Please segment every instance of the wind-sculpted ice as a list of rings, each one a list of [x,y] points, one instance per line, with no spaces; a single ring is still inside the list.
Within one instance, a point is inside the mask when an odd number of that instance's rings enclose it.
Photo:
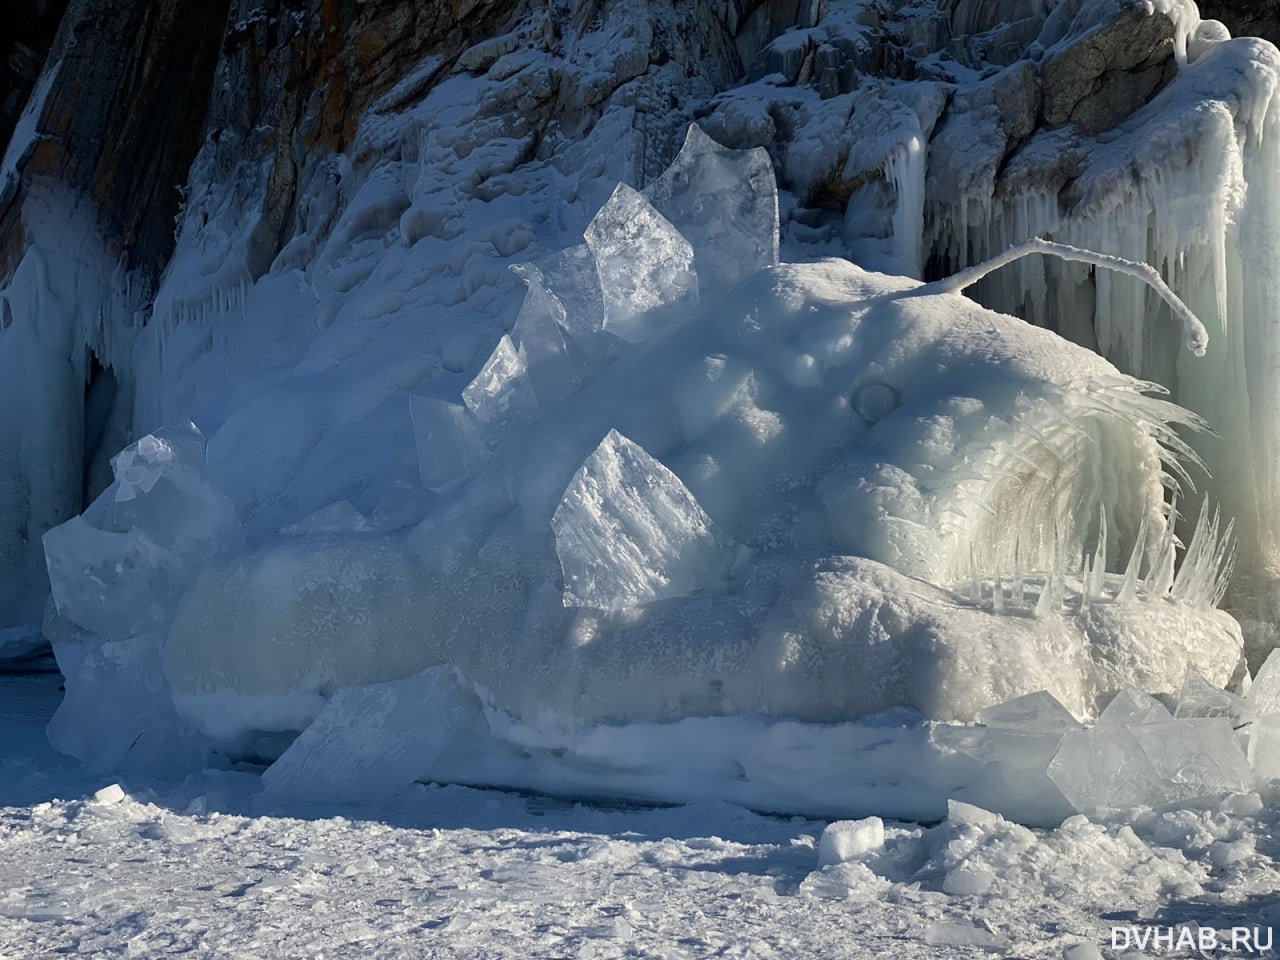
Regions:
[[[395,524],[366,523],[358,496],[339,527],[288,516],[269,526],[258,504],[252,542],[188,552],[155,611],[121,585],[121,608],[79,626],[164,635],[162,678],[179,712],[219,748],[268,756],[305,730],[272,779],[291,790],[347,792],[362,777],[393,789],[410,767],[351,764],[339,783],[320,782],[331,756],[388,742],[394,726],[453,722],[411,704],[412,678],[446,668],[483,703],[482,733],[423,761],[411,776],[675,800],[707,795],[812,813],[934,815],[942,799],[1020,798],[1024,820],[1115,804],[1073,760],[1069,746],[1108,728],[1083,726],[1127,686],[1174,697],[1186,684],[1188,663],[1214,687],[1240,680],[1241,637],[1234,620],[1214,608],[1230,569],[1230,535],[1207,508],[1179,563],[1166,491],[1186,491],[1197,419],[1092,353],[1049,332],[983,309],[951,287],[867,272],[844,260],[775,264],[777,212],[757,155],[734,158],[695,133],[651,202],[628,187],[616,191],[579,246],[516,270],[529,289],[511,332],[458,396],[413,397],[409,405],[423,486]],[[1184,714],[1163,722],[1194,738],[1180,755],[1123,727],[1159,777],[1202,768],[1226,719]],[[151,480],[149,460],[127,479],[137,499],[116,503],[117,486],[90,509],[160,510],[165,479]],[[253,469],[236,459],[246,418],[231,412],[236,432],[210,440],[230,476]],[[730,249],[743,271],[701,278]],[[819,772],[807,761],[831,749],[845,759]],[[59,537],[93,555],[72,524]],[[65,609],[82,599],[59,574]],[[717,290],[715,302],[697,306],[698,290]],[[1205,699],[1189,686],[1186,710]]]
[[[701,587],[715,587],[729,574],[736,548],[707,515],[677,476],[617,431],[610,431],[571,481],[551,520],[565,583],[564,605],[617,610],[690,594]]]

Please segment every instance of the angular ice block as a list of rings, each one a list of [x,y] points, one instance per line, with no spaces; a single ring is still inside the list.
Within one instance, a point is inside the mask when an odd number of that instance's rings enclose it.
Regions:
[[[446,493],[479,469],[487,458],[477,421],[466,407],[437,399],[410,395],[410,409],[416,443],[420,475],[424,486],[435,493]]]
[[[683,235],[693,249],[700,288],[703,294],[731,289],[755,273],[779,262],[779,219],[776,180],[768,152],[762,147],[743,151],[727,149],[691,123],[681,151],[665,172],[641,193]]]
[[[707,515],[680,479],[634,442],[612,430],[572,478],[551,521],[564,578],[564,605],[616,609],[684,595],[718,584],[727,575],[735,557],[735,545]]]
[[[516,347],[509,336],[504,335],[488,360],[472,382],[463,390],[462,399],[467,408],[478,421],[485,424],[517,424],[533,418],[537,404],[529,377],[526,357],[523,351]]]
[[[479,699],[459,683],[451,667],[435,667],[403,680],[337,690],[314,721],[262,775],[267,794],[311,801],[374,801],[390,797],[426,774],[439,755],[481,715]]]
[[[671,322],[674,316],[698,305],[698,281],[691,244],[640,193],[621,183],[584,232],[587,245],[595,259],[604,305],[604,329],[631,343],[640,343]]]

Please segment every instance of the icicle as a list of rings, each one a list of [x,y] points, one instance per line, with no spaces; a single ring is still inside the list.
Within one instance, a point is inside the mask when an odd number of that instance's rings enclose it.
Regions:
[[[976,605],[980,605],[982,597],[981,586],[980,582],[978,578],[973,545],[971,542],[969,550],[969,595],[970,601]]]
[[[1177,541],[1174,530],[1177,518],[1177,501],[1175,496],[1171,503],[1166,528],[1157,553],[1157,559],[1148,579],[1148,592],[1151,597],[1163,597],[1168,594],[1173,584],[1175,563],[1175,553]]]
[[[998,566],[997,567],[994,580],[992,606],[993,612],[997,614],[1004,614],[1006,609],[1003,585]]]
[[[1130,601],[1136,599],[1136,591],[1142,558],[1145,551],[1148,533],[1148,518],[1144,515],[1140,525],[1139,531],[1126,568],[1121,586],[1116,598],[1117,602]]]
[[[1023,572],[1020,553],[1021,547],[1021,539],[1019,535],[1015,540],[1013,578],[1011,589],[1011,603],[1018,609],[1025,607],[1025,589]]]
[[[1060,612],[1065,592],[1065,580],[1063,546],[1058,527],[1055,522],[1054,531],[1054,545],[1052,569],[1046,573],[1043,587],[1035,609],[1036,617],[1043,618]]]
[[[1099,504],[1099,534],[1096,549],[1090,574],[1085,584],[1085,592],[1090,595],[1092,599],[1104,600],[1103,590],[1104,586],[1108,551],[1108,533],[1106,509],[1104,504]]]

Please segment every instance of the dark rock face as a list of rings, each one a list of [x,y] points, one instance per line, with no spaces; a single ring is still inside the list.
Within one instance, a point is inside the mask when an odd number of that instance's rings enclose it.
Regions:
[[[4,23],[8,39],[0,40],[0,145],[7,143],[40,73],[67,5],[66,0],[0,0],[0,23]]]
[[[48,59],[58,69],[38,123],[38,134],[23,165],[23,186],[0,210],[0,275],[9,273],[22,252],[21,209],[25,186],[45,178],[94,201],[104,234],[126,255],[128,266],[156,274],[173,246],[173,222],[180,205],[180,190],[199,145],[211,78],[226,17],[227,0],[156,0],[122,5],[100,0],[73,0],[61,22]]]
[[[1208,0],[1199,4],[1203,18],[1218,20],[1225,24],[1233,36],[1257,36],[1280,46],[1280,3],[1275,0]]]

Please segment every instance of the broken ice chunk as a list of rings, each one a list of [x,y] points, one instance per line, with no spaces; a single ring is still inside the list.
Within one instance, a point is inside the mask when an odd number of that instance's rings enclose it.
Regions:
[[[1126,811],[1145,806],[1157,806],[1175,799],[1175,793],[1161,779],[1129,728],[1096,728],[1067,733],[1048,768],[1048,774],[1076,810],[1091,817],[1105,816],[1113,812]]]
[[[563,317],[560,321],[567,332],[581,343],[587,343],[602,330],[604,318],[604,301],[595,259],[587,245],[583,244],[557,252],[533,263],[512,265],[511,269],[531,290],[536,286],[543,290],[563,308]]]
[[[160,624],[179,598],[179,588],[185,583],[181,575],[181,558],[134,530],[122,533],[97,529],[83,517],[76,517],[47,532],[44,537],[46,560],[54,603],[60,615],[80,627],[104,639],[124,639]]]
[[[1064,734],[1070,731],[1082,729],[1076,718],[1051,694],[1043,690],[983,709],[980,714],[980,721],[988,727],[1028,734]]]
[[[1272,713],[1260,717],[1250,724],[1249,731],[1248,759],[1257,783],[1264,784],[1280,779],[1280,714]]]
[[[637,444],[613,430],[604,439],[571,480],[551,521],[565,582],[563,599],[564,605],[616,609],[688,594],[723,580],[734,560],[735,546],[704,511],[679,478]]]
[[[829,823],[820,836],[818,846],[818,868],[844,862],[879,852],[885,845],[885,831],[883,821],[878,816],[860,820],[846,820]]]
[[[1245,792],[1252,786],[1252,776],[1243,750],[1229,720],[1222,718],[1175,719],[1126,727],[1099,727],[1067,735],[1049,768],[1049,775],[1079,812],[1096,817],[1140,807],[1158,807],[1169,803],[1220,794]]]
[[[565,314],[563,306],[541,286],[531,283],[510,338],[519,353],[526,359],[529,380],[538,405],[549,407],[563,400],[578,388],[580,381],[562,331]]]
[[[1149,758],[1157,774],[1172,786],[1177,800],[1227,793],[1245,793],[1252,787],[1252,778],[1244,751],[1230,719],[1223,717],[1180,719],[1130,728],[1130,732]]]
[[[760,147],[749,150],[728,150],[691,123],[681,151],[665,172],[641,193],[687,239],[693,250],[701,292],[729,290],[760,270],[779,262],[778,199],[775,174],[767,151]]]
[[[595,260],[604,302],[604,328],[630,343],[642,342],[671,320],[671,313],[697,306],[698,282],[691,245],[639,192],[621,183],[594,218],[583,235]]]
[[[463,390],[462,397],[467,408],[480,423],[518,423],[532,418],[536,408],[536,401],[528,375],[526,357],[523,350],[517,349],[509,336],[503,335],[493,353],[474,380]]]
[[[217,552],[237,547],[242,542],[242,530],[232,500],[218,489],[209,476],[206,457],[206,437],[190,422],[154,431],[120,452],[112,461],[116,481],[85,511],[84,518],[97,529],[118,532],[134,531],[158,546],[198,563]]]
[[[1244,699],[1212,685],[1189,664],[1174,716],[1178,718],[1202,718],[1225,717],[1237,726],[1252,716],[1252,705]]]
[[[446,493],[479,469],[487,457],[476,420],[465,407],[441,400],[410,395],[410,407],[422,483],[430,490],[437,493]]]
[[[317,717],[261,777],[266,791],[271,795],[311,801],[374,801],[391,797],[427,773],[440,754],[480,716],[480,704],[475,695],[460,684],[451,667],[437,667],[400,681],[338,689]]]
[[[1248,699],[1256,716],[1280,714],[1280,648],[1271,652],[1253,679]]]
[[[1125,686],[1112,700],[1099,716],[1097,726],[1101,728],[1114,728],[1161,722],[1171,720],[1172,716],[1166,707],[1156,699],[1132,686]]]

